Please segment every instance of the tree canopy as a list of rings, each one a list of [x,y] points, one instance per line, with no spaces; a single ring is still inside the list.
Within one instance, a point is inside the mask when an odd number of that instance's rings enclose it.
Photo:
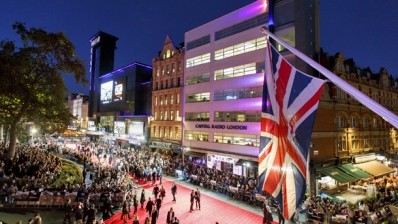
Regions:
[[[68,110],[65,101],[65,95],[67,92],[62,74],[73,75],[77,83],[87,84],[84,65],[76,56],[74,46],[62,32],[55,33],[51,33],[39,28],[27,28],[25,24],[21,23],[14,23],[13,28],[20,37],[20,41],[16,41],[4,40],[0,42],[0,122],[8,132],[9,138],[9,146],[7,154],[7,159],[12,159],[15,154],[15,148],[17,136],[17,130],[23,122],[29,121],[37,124],[53,126],[54,131],[58,131],[66,127],[71,120],[72,116]]]

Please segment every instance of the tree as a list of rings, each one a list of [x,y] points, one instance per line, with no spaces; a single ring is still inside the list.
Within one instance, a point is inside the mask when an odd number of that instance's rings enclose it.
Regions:
[[[65,104],[65,95],[67,91],[65,85],[62,74],[74,75],[76,82],[86,84],[85,71],[83,63],[76,57],[74,46],[63,33],[49,33],[39,28],[26,28],[25,24],[21,23],[14,23],[13,28],[20,37],[19,48],[16,41],[0,41],[0,123],[4,125],[9,134],[9,145],[6,158],[12,160],[15,155],[15,149],[18,129],[24,121],[32,121],[36,123],[46,124],[50,123],[61,128],[66,126],[69,123],[72,116],[69,112]]]

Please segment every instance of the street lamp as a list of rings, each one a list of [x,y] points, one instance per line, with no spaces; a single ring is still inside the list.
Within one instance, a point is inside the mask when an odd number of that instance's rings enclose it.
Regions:
[[[31,133],[31,141],[33,144],[34,134],[37,133],[37,129],[33,127],[32,126]]]

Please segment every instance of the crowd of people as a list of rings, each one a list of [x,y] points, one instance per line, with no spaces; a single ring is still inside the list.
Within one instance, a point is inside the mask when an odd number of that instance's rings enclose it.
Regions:
[[[230,171],[222,171],[204,166],[189,160],[182,161],[180,157],[174,157],[169,154],[161,154],[143,146],[140,150],[124,149],[117,145],[98,142],[81,141],[73,148],[64,147],[60,150],[54,145],[50,143],[17,147],[15,157],[12,161],[5,160],[6,152],[4,143],[0,148],[0,203],[12,205],[15,201],[14,195],[18,191],[32,191],[36,192],[59,191],[76,192],[75,200],[65,199],[65,222],[70,223],[74,220],[78,223],[101,223],[112,216],[114,207],[120,207],[122,212],[120,219],[127,221],[132,219],[134,223],[138,223],[137,209],[141,204],[141,209],[145,209],[147,214],[145,223],[156,223],[165,192],[162,182],[163,173],[175,176],[180,171],[183,180],[195,185],[210,189],[250,204],[261,206],[264,210],[264,217],[271,211],[277,214],[279,219],[283,219],[283,215],[278,215],[279,206],[269,196],[257,191],[257,179],[234,174]],[[391,213],[386,205],[395,203],[398,199],[398,182],[386,177],[377,179],[361,180],[361,185],[368,184],[375,184],[375,196],[373,201],[360,201],[354,205],[328,197],[308,197],[304,205],[308,218],[320,222],[331,223],[334,218],[345,217],[352,222],[365,223],[370,219],[369,214]],[[76,159],[83,167],[83,177],[90,175],[91,182],[87,184],[84,178],[80,184],[57,186],[51,185],[61,172],[62,166],[61,155]],[[146,199],[144,192],[138,193],[136,181],[149,181],[154,185],[153,196]],[[194,206],[200,210],[200,192],[198,187],[196,191],[192,190],[190,212]],[[179,222],[172,209],[167,214],[167,222],[173,224]],[[102,212],[102,219],[96,220],[98,209]],[[171,190],[175,202],[176,184]],[[32,223],[42,223],[34,220],[42,220],[32,218]]]

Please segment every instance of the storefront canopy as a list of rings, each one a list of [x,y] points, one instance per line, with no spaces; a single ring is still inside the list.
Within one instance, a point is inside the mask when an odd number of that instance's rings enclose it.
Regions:
[[[193,151],[188,151],[183,154],[186,156],[198,157],[202,157],[206,156],[206,153],[204,153]]]
[[[258,162],[256,161],[247,160],[243,159],[239,159],[235,164],[236,165],[245,166],[254,167],[258,167]]]
[[[380,176],[388,174],[394,172],[394,169],[391,168],[377,161],[371,161],[367,162],[361,163],[354,165],[357,167],[373,175],[374,176]]]
[[[351,164],[347,164],[339,166],[338,165],[338,169],[339,169],[348,174],[355,177],[362,179],[364,179],[372,177],[372,175],[366,172],[359,168],[354,166]]]
[[[335,167],[331,167],[329,168],[325,168],[321,170],[320,169],[320,173],[326,176],[329,176],[335,180],[340,183],[347,183],[356,181],[360,179],[360,178],[349,175],[341,170]]]

